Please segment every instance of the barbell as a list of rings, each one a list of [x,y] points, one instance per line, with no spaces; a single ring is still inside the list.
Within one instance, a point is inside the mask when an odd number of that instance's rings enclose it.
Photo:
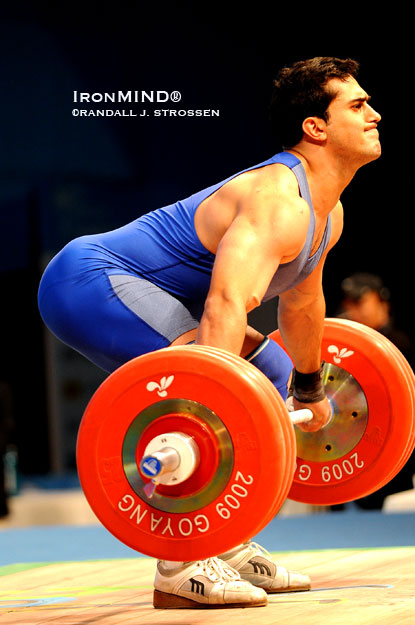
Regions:
[[[198,345],[169,347],[133,359],[112,373],[95,392],[84,413],[78,435],[77,462],[81,485],[92,509],[104,526],[122,542],[141,553],[162,559],[184,561],[197,560],[220,554],[253,537],[274,517],[287,498],[317,505],[338,504],[364,497],[380,488],[394,477],[408,460],[415,443],[414,409],[415,379],[411,367],[396,347],[381,334],[363,325],[340,319],[326,319],[322,344],[325,387],[333,415],[327,426],[314,433],[300,431],[292,422],[312,418],[308,410],[290,413],[274,386],[256,367],[239,357],[219,349]],[[269,337],[285,348],[277,330]]]

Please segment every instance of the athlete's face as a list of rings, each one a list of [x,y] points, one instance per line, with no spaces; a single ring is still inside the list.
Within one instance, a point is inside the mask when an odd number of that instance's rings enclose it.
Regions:
[[[328,110],[329,117],[326,125],[327,139],[327,146],[343,159],[359,161],[361,165],[376,159],[381,155],[381,149],[377,127],[381,117],[369,104],[369,97],[352,76],[345,81],[335,78],[330,80],[327,87],[336,91],[336,96],[329,105]]]

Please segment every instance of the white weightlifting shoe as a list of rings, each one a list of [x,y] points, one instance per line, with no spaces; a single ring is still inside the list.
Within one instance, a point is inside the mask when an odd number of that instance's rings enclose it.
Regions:
[[[306,575],[297,572],[291,571],[273,562],[269,553],[262,547],[256,543],[252,542],[248,542],[241,545],[230,551],[217,556],[238,571],[242,579],[249,581],[252,585],[262,588],[268,593],[275,593],[301,591],[309,590],[311,586],[310,578]]]
[[[240,575],[227,564],[215,558],[211,558],[202,561],[181,563],[172,569],[163,561],[158,561],[154,585],[153,604],[155,608],[213,608],[258,607],[267,605],[267,594],[263,589],[254,587],[248,582],[241,579]]]

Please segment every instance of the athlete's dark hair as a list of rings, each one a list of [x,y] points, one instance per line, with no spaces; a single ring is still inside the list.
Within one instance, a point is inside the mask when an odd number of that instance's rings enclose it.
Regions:
[[[358,62],[352,59],[341,59],[334,57],[316,57],[303,61],[296,62],[291,66],[282,68],[274,81],[274,90],[270,107],[270,120],[273,134],[277,140],[283,147],[288,148],[295,146],[303,137],[302,123],[307,117],[314,116],[328,120],[327,108],[336,95],[336,91],[327,88],[327,82],[332,78],[338,78],[345,81],[350,77],[356,77],[359,67]]]

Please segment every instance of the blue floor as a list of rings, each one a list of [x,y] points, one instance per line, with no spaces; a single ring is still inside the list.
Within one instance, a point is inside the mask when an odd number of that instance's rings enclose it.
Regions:
[[[270,551],[296,551],[341,548],[372,548],[415,545],[415,513],[397,514],[383,514],[379,512],[353,511],[319,514],[297,517],[276,517],[255,539]],[[137,553],[121,543],[104,528],[100,526],[56,526],[9,529],[0,532],[0,566],[21,563],[72,561],[137,557]]]

